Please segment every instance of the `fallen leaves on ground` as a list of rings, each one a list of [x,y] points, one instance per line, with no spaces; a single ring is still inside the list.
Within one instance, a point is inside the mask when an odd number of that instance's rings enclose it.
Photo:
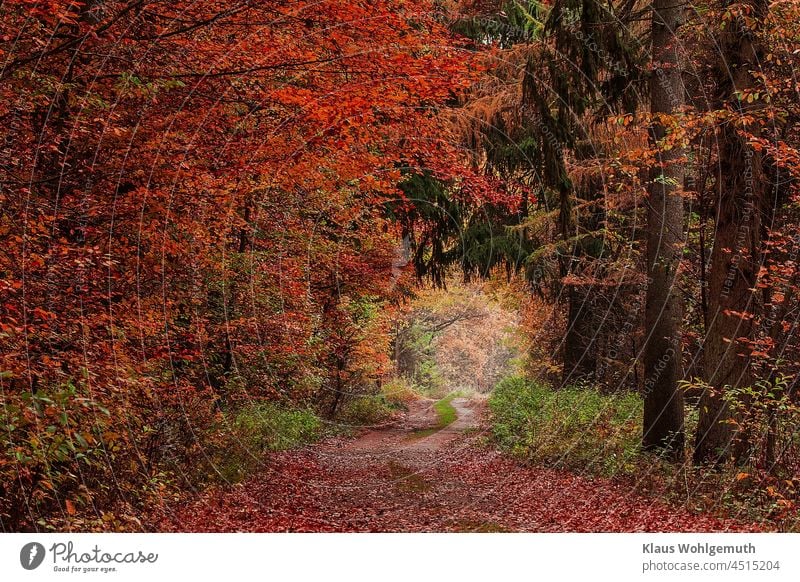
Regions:
[[[406,430],[372,431],[355,440],[337,438],[307,449],[279,453],[266,458],[263,470],[242,484],[208,490],[190,502],[174,508],[163,508],[155,528],[164,531],[216,532],[495,532],[507,531],[546,532],[712,532],[759,531],[763,526],[696,513],[638,493],[623,482],[574,474],[564,470],[540,467],[526,467],[483,444],[479,434],[468,435],[455,431],[438,433],[427,443],[409,439]]]

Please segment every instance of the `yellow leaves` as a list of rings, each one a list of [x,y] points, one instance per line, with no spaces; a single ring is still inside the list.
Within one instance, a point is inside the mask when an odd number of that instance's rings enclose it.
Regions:
[[[745,472],[739,472],[736,476],[736,481],[738,482],[747,479],[752,476],[750,475],[752,474]]]

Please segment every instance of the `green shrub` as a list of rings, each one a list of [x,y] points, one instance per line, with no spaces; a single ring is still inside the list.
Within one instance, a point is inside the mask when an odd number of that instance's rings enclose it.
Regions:
[[[632,393],[605,395],[593,388],[571,387],[558,390],[518,377],[511,377],[499,382],[489,401],[492,418],[493,437],[501,448],[521,458],[550,465],[581,469],[605,475],[635,472],[635,461],[639,454],[641,431],[642,402],[639,396]]]
[[[308,410],[298,409],[291,410],[282,408],[274,403],[262,403],[241,408],[236,415],[232,426],[235,435],[242,443],[246,443],[250,449],[257,452],[276,451],[292,448],[315,441],[320,436],[321,426],[321,421],[314,413]]]
[[[273,403],[259,403],[244,406],[226,416],[226,421],[221,428],[223,435],[216,465],[220,476],[226,481],[237,482],[254,470],[262,462],[264,453],[299,447],[314,442],[322,436],[322,422],[312,411],[301,409],[289,410]]]
[[[342,407],[337,416],[337,420],[344,424],[356,426],[366,426],[378,424],[387,420],[391,417],[395,410],[389,403],[383,394],[357,396],[347,401]]]
[[[193,426],[211,426],[214,418],[207,395],[180,384],[181,406],[168,401],[140,377],[124,383],[124,391],[114,384],[91,387],[85,371],[80,378],[65,379],[63,383],[40,383],[35,393],[27,390],[0,390],[0,510],[0,529],[11,531],[103,531],[141,529],[140,515],[148,508],[176,492],[174,474],[187,475],[194,467],[202,465],[200,448],[190,430]],[[9,375],[0,371],[0,380],[7,380]]]

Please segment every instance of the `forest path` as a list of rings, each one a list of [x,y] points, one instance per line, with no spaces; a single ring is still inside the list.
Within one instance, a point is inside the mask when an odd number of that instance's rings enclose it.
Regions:
[[[408,412],[391,425],[365,431],[356,438],[335,438],[305,449],[273,454],[265,462],[263,470],[243,483],[229,487],[211,489],[164,517],[158,528],[164,531],[397,531],[493,532],[516,531],[554,532],[573,531],[752,531],[754,527],[689,512],[633,492],[633,485],[549,468],[524,466],[490,448],[483,437],[487,426],[484,399],[455,398],[451,402],[459,417],[452,424],[431,434],[438,420],[432,401],[412,402]]]

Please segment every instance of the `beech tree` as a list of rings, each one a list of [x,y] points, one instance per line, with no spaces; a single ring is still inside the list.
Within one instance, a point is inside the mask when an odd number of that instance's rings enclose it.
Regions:
[[[652,10],[652,69],[649,85],[651,121],[650,140],[656,155],[650,174],[647,205],[647,269],[648,281],[645,310],[644,387],[643,445],[645,449],[665,449],[676,459],[683,453],[684,439],[683,428],[684,406],[678,383],[682,378],[682,355],[681,326],[683,314],[681,293],[678,284],[684,238],[684,202],[681,192],[684,181],[685,154],[678,115],[684,102],[684,92],[681,63],[685,59],[678,35],[684,16],[684,6],[672,0],[655,0]]]
[[[459,173],[462,157],[447,142],[437,110],[445,109],[454,92],[470,84],[469,61],[440,21],[435,3],[387,0],[367,3],[258,1],[214,2],[14,0],[0,4],[0,243],[0,385],[4,412],[0,464],[0,520],[3,528],[34,527],[42,514],[54,520],[123,502],[145,507],[160,475],[200,470],[213,437],[198,443],[196,427],[214,427],[219,413],[248,398],[313,403],[334,413],[344,393],[366,389],[389,360],[378,357],[382,343],[374,311],[390,297],[392,253],[398,233],[383,211],[383,202],[400,197],[401,165],[430,158],[440,175]]]
[[[744,2],[724,2],[719,11],[724,26],[719,33],[719,60],[716,67],[715,85],[720,113],[720,122],[717,128],[719,166],[714,243],[710,261],[708,304],[708,324],[704,344],[705,378],[707,386],[702,395],[694,455],[694,461],[720,463],[732,454],[742,458],[746,445],[746,434],[739,433],[740,441],[734,446],[734,438],[737,434],[734,415],[726,396],[731,390],[754,385],[748,341],[754,340],[754,316],[761,302],[757,281],[763,261],[762,232],[770,220],[770,203],[767,199],[766,179],[762,152],[753,147],[752,139],[760,137],[760,122],[754,115],[763,105],[763,100],[746,98],[760,86],[759,71],[765,53],[758,38],[768,14],[769,3],[765,0],[748,0]]]
[[[790,508],[797,494],[800,351],[798,328],[800,184],[799,2],[711,0],[696,10],[675,0],[656,0],[652,7],[636,0],[313,0],[5,0],[0,12],[0,529],[130,529],[146,507],[212,480],[209,458],[226,447],[225,426],[251,402],[336,421],[361,396],[378,396],[390,373],[391,329],[398,361],[410,336],[397,315],[420,278],[443,288],[456,269],[466,278],[525,278],[508,285],[524,318],[529,300],[542,338],[530,351],[543,390],[621,392],[644,418],[597,417],[598,440],[622,425],[649,449],[680,460],[684,447],[684,410],[700,409],[693,459],[699,464],[742,463],[740,475],[758,474],[776,507]],[[417,324],[429,334],[446,324],[423,319]]]

